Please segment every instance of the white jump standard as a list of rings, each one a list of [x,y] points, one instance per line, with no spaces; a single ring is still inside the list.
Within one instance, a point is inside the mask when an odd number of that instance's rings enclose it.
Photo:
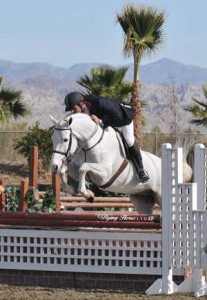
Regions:
[[[164,144],[162,148],[162,195],[163,199],[162,216],[162,279],[158,279],[154,283],[146,292],[148,294],[170,294],[175,292],[179,293],[184,292],[193,292],[197,297],[202,296],[207,294],[207,284],[203,275],[203,269],[207,268],[207,255],[204,250],[207,244],[207,219],[206,202],[207,150],[202,144],[197,144],[195,148],[194,163],[194,183],[182,184],[182,148],[172,149],[170,144]],[[187,278],[178,286],[173,282],[172,278],[175,268],[182,270],[192,269],[192,275]]]

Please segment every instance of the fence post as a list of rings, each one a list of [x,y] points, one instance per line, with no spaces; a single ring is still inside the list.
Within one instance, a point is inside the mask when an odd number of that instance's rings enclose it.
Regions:
[[[0,207],[1,211],[5,211],[6,205],[6,197],[4,189],[5,185],[4,181],[2,180],[0,180],[1,191],[0,192]]]
[[[25,180],[23,181],[21,181],[20,192],[20,210],[21,212],[25,212],[27,208],[27,202],[25,201],[25,197],[27,192],[29,188],[29,182]]]
[[[206,209],[206,184],[206,150],[204,145],[202,144],[197,144],[195,145],[194,154],[194,182],[198,183],[197,184],[198,200],[198,205],[197,209]]]
[[[162,145],[162,205],[162,279],[156,280],[150,288],[145,292],[148,294],[170,294],[176,291],[178,287],[173,281],[173,268],[172,253],[173,249],[172,246],[173,242],[172,225],[172,213],[175,213],[176,200],[177,194],[176,187],[178,183],[182,183],[183,177],[182,171],[183,153],[181,148],[179,148],[175,151],[169,143],[167,143]]]
[[[53,193],[56,198],[56,213],[59,213],[60,211],[60,178],[58,174],[57,176],[57,174],[53,172],[52,175],[52,183]]]
[[[30,169],[29,174],[29,186],[34,187],[32,188],[37,189],[38,183],[38,147],[36,146],[32,146],[30,152],[30,156],[29,165]]]

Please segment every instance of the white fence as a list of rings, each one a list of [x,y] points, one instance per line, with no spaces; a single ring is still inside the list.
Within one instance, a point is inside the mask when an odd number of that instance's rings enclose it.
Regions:
[[[162,274],[162,267],[161,269],[162,259],[161,234],[118,232],[71,231],[47,230],[35,230],[1,229],[0,234],[0,268],[5,269],[37,270],[48,271],[88,272],[100,273],[133,274]]]
[[[163,144],[162,149],[162,233],[158,231],[149,233],[144,232],[124,230],[90,231],[85,230],[81,231],[18,229],[0,229],[0,269],[9,269],[28,270],[82,272],[130,274],[144,274],[159,275],[163,278],[158,280],[147,290],[147,294],[167,294],[175,292],[195,292],[196,297],[207,293],[207,286],[203,271],[207,266],[207,255],[204,250],[207,243],[207,213],[206,209],[207,193],[207,150],[202,144],[197,144],[195,148],[194,177],[194,182],[186,184],[182,183],[182,148],[173,149],[170,144]],[[184,275],[187,268],[192,268],[192,275],[178,286],[173,281],[173,275]]]

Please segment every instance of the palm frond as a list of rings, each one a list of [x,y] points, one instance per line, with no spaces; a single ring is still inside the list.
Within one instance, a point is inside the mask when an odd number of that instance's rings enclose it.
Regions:
[[[164,11],[159,11],[151,7],[141,6],[126,5],[121,13],[117,15],[117,21],[121,26],[124,32],[125,37],[124,42],[124,55],[129,56],[135,52],[140,55],[142,55],[145,53],[149,55],[152,52],[156,51],[160,45],[164,42],[164,33],[163,26],[165,15]]]
[[[128,67],[113,68],[111,67],[100,67],[91,69],[90,75],[84,75],[76,82],[86,89],[85,97],[92,95],[99,96],[108,97],[114,99],[118,99],[124,102],[129,102],[130,95],[132,88],[132,83],[123,81],[125,77]]]
[[[21,100],[22,94],[21,90],[17,90],[10,88],[6,88],[2,87],[0,91],[0,118],[1,122],[6,122],[12,116],[16,119],[23,117],[29,114],[29,111],[26,106]]]
[[[204,97],[207,99],[207,85],[202,85],[202,89]]]
[[[200,101],[194,98],[192,98],[193,101],[197,103],[197,104],[201,106],[207,111],[207,103],[205,103],[202,101]],[[198,107],[199,107],[199,106],[198,105]]]
[[[18,119],[28,115],[30,112],[27,108],[24,103],[19,100],[18,100],[14,101],[14,102],[12,106],[10,106],[10,114],[16,119]]]

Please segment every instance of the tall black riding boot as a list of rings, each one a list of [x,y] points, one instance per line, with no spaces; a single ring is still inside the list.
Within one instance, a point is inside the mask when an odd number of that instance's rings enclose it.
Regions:
[[[129,153],[134,164],[139,177],[139,180],[143,183],[149,180],[149,175],[145,171],[143,165],[141,153],[139,148],[136,142],[135,141],[132,147],[129,147]]]

